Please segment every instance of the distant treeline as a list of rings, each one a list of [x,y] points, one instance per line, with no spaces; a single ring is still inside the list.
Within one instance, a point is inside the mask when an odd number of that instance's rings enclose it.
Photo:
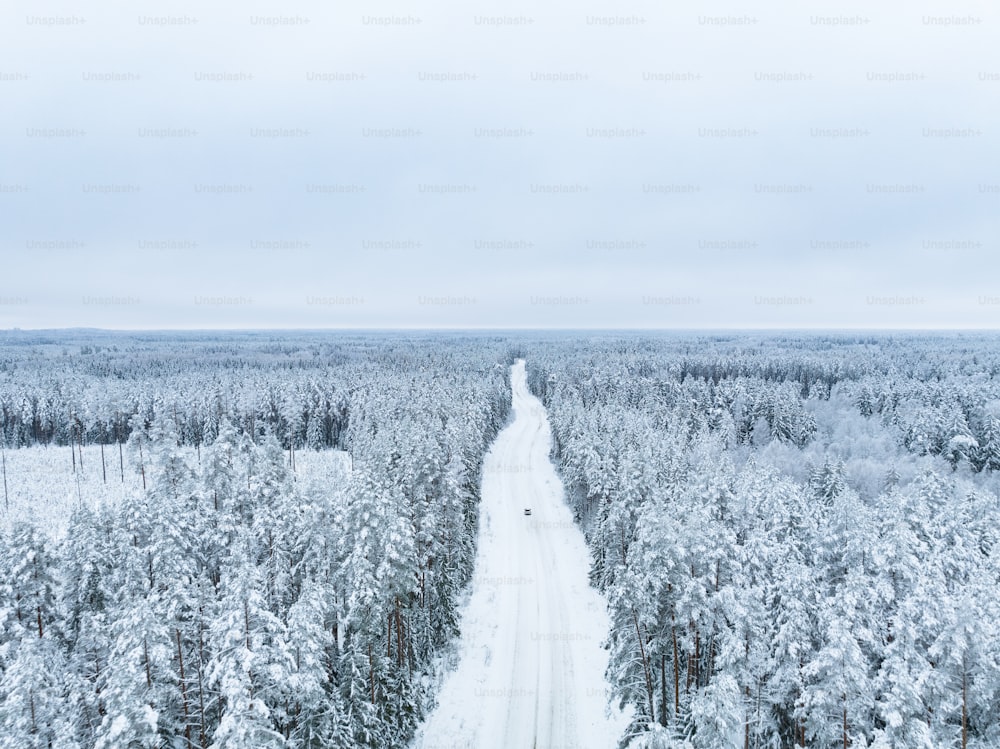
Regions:
[[[0,440],[9,448],[41,444],[111,444],[128,442],[134,428],[149,428],[158,412],[170,414],[181,445],[198,446],[214,441],[223,423],[233,424],[242,433],[274,436],[284,448],[346,448],[350,415],[379,394],[380,380],[386,370],[411,370],[413,378],[440,365],[443,349],[462,348],[458,340],[429,337],[415,345],[407,339],[386,334],[373,336],[289,334],[229,334],[214,337],[208,334],[45,334],[8,332],[0,335]],[[492,352],[482,357],[460,355],[455,361],[467,371],[487,371],[510,359],[509,346],[492,339]]]

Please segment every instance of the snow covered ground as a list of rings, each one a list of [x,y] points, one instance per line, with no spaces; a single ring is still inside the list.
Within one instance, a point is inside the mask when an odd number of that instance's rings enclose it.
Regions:
[[[558,749],[613,748],[627,725],[628,716],[608,706],[604,673],[608,654],[600,647],[609,627],[604,599],[588,585],[589,555],[585,541],[563,499],[563,488],[549,457],[551,434],[544,406],[528,391],[523,359],[512,366],[513,422],[501,432],[485,459],[476,568],[471,595],[463,616],[458,668],[445,678],[437,706],[411,744],[411,749]]]
[[[0,493],[0,527],[13,525],[19,522],[30,522],[56,537],[61,536],[74,509],[79,506],[94,508],[116,504],[130,494],[142,491],[142,478],[126,446],[120,459],[117,445],[105,446],[103,468],[100,445],[86,445],[82,447],[82,468],[79,460],[80,448],[66,446],[40,445],[5,450],[6,498]],[[301,450],[296,453],[296,476],[305,489],[312,487],[329,492],[331,486],[343,486],[350,472],[350,455],[343,451],[331,450]],[[191,465],[197,467],[198,461],[195,448],[186,448],[182,451]],[[76,452],[78,458],[75,471],[71,449]]]

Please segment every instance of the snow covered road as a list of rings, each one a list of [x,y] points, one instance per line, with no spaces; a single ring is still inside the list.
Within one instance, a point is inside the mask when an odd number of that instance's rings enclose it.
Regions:
[[[608,710],[604,671],[608,657],[600,645],[608,629],[604,600],[588,585],[589,556],[585,541],[563,499],[562,485],[549,458],[551,436],[545,408],[528,390],[523,359],[511,367],[514,419],[499,435],[484,461],[480,525],[475,574],[470,599],[463,613],[458,668],[445,677],[437,707],[412,742],[412,749],[609,749],[615,746],[628,721],[616,710]]]

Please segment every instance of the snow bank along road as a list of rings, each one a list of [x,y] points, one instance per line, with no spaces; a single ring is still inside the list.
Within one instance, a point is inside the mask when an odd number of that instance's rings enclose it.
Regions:
[[[563,499],[562,485],[549,458],[551,435],[544,405],[528,391],[523,359],[511,368],[514,419],[499,435],[484,461],[480,523],[475,574],[470,598],[462,617],[458,667],[445,678],[437,706],[413,741],[412,749],[608,749],[615,746],[628,720],[616,710],[607,708],[607,690],[604,675],[608,655],[600,646],[608,627],[605,602],[588,584],[589,556],[585,541]]]

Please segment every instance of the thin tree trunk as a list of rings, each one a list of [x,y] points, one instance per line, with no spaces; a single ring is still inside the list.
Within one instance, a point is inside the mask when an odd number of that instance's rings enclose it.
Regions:
[[[749,749],[750,737],[750,716],[749,705],[750,689],[749,685],[745,687],[745,696],[747,697],[747,701],[745,731],[744,749]],[[749,631],[746,632],[745,639],[745,658],[749,661]]]
[[[745,726],[744,749],[749,749],[750,745],[750,718],[749,705],[748,703],[747,708]],[[745,689],[745,696],[748,698],[747,701],[749,703],[750,691],[749,685]]]
[[[400,612],[398,596],[395,602],[395,611],[397,634],[397,646],[398,650],[397,659],[398,665],[402,668],[404,661],[405,653],[404,636],[404,632],[402,624],[402,618]]]
[[[715,626],[713,623],[713,631],[709,641],[709,646],[708,650],[707,663],[705,671],[705,676],[706,682],[711,679],[714,673],[714,669],[716,649],[716,633]]]
[[[144,492],[146,489],[146,476],[144,466],[144,460],[141,441],[141,437],[138,441],[138,445],[140,458],[140,465],[142,477],[143,486]]]
[[[198,676],[199,700],[199,740],[201,749],[205,749],[207,742],[205,727],[204,688],[203,681],[203,670],[205,661],[204,656],[204,630],[203,611],[199,608],[199,653]]]
[[[9,509],[9,504],[8,489],[6,469],[5,450],[1,445],[0,447],[0,459],[2,459],[2,467],[4,491],[5,509]]]
[[[696,688],[701,687],[701,661],[700,632],[696,628],[695,635],[695,646],[694,669],[694,679]]]
[[[758,728],[758,732],[761,724],[761,697],[762,685],[759,679],[757,683],[758,686],[756,700],[756,717],[755,724]],[[756,742],[755,740],[755,745],[759,747],[759,736]]]
[[[962,749],[967,749],[967,686],[966,657],[963,653],[962,695]]]
[[[102,467],[102,475],[104,484],[108,483],[107,482],[106,469],[105,455],[104,446],[103,440],[100,444],[101,455]]]
[[[799,744],[801,747],[805,747],[806,741],[805,719],[804,717],[798,722],[797,729],[799,736]],[[800,676],[804,666],[804,665],[800,657],[799,670]]]
[[[374,667],[371,649],[371,645],[369,642],[368,647],[368,652],[370,668],[370,680],[371,702],[374,706],[375,703],[375,692],[374,671]]]
[[[694,658],[690,653],[687,659],[686,680],[685,691],[687,694],[690,690],[694,665]],[[690,624],[690,629],[693,635],[695,629],[693,621]]]
[[[143,645],[146,679],[148,688],[151,688],[151,669],[149,659],[147,638],[143,637]]]
[[[654,719],[655,714],[654,707],[654,701],[652,681],[647,658],[645,652],[645,647],[643,642],[635,609],[632,609],[634,623],[640,650],[646,683],[650,720]]]
[[[844,706],[842,714],[843,718],[843,749],[848,749],[848,727],[847,720],[846,699],[846,695],[844,695],[845,706]]]
[[[96,699],[96,709],[97,715],[100,719],[107,713],[101,697],[101,686],[102,680],[101,675],[102,673],[99,653],[95,650],[94,654],[94,671],[93,678],[89,680],[92,682],[94,696]],[[90,721],[89,716],[86,720]]]
[[[666,727],[668,723],[667,714],[668,706],[666,677],[665,656],[661,651],[660,664],[661,710],[660,715],[660,725]]]
[[[190,722],[186,683],[183,658],[181,636],[179,628],[175,628],[179,669],[180,685],[184,718],[184,732],[186,743],[189,749],[191,748]]]
[[[119,438],[118,444],[120,457],[120,464],[121,482],[124,483],[124,472],[123,453],[122,444]]]
[[[412,680],[414,662],[415,658],[412,635],[407,638],[407,650],[408,670],[408,674],[411,680]],[[405,620],[404,631],[410,631],[409,626],[409,614]]]
[[[673,657],[674,693],[674,712],[675,720],[679,710],[679,655],[676,631],[676,627],[672,625]]]

